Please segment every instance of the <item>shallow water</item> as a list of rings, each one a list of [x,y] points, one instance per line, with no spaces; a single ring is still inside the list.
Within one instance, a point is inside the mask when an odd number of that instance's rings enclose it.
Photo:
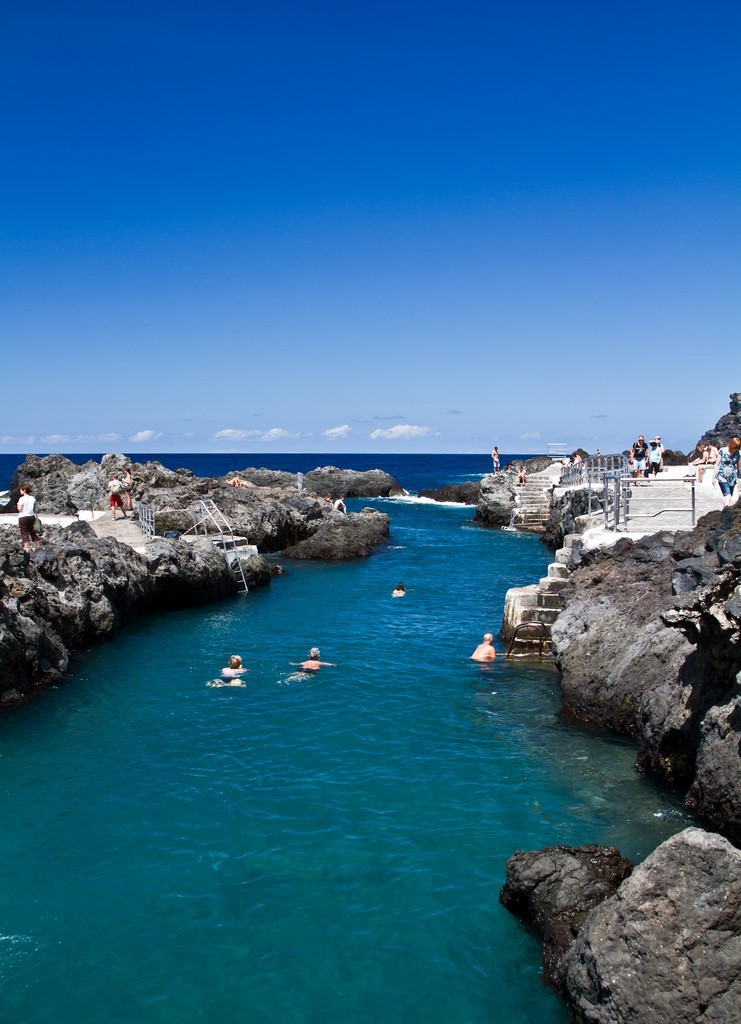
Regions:
[[[689,821],[675,796],[633,772],[633,745],[561,722],[555,671],[503,660],[481,667],[467,658],[485,630],[498,631],[506,588],[542,576],[550,555],[534,538],[473,527],[470,510],[405,501],[372,502],[393,517],[392,543],[368,559],[348,564],[285,563],[289,572],[267,588],[213,607],[144,618],[113,642],[85,654],[69,684],[0,719],[5,826],[0,835],[0,1021],[16,1024],[169,1024],[204,1021],[297,1024],[320,1022],[463,1024],[467,1022],[562,1022],[565,1012],[539,979],[539,945],[497,901],[511,852],[556,843],[608,842],[638,860]],[[241,653],[250,669],[245,690],[206,687],[231,653]],[[293,683],[287,678],[314,643],[335,666]],[[406,598],[389,597],[399,579],[408,586]]]

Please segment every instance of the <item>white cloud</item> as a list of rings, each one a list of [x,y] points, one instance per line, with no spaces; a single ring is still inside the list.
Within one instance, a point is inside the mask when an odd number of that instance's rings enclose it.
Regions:
[[[370,434],[370,438],[374,440],[381,439],[396,440],[400,440],[423,437],[432,433],[432,429],[428,427],[424,427],[407,424],[398,424],[393,427],[386,429],[376,429]]]
[[[536,432],[527,432],[520,435],[520,439],[525,440],[535,440],[540,439],[541,435],[540,432],[534,431]]]
[[[67,435],[57,434],[52,434],[41,437],[41,442],[55,444],[69,442],[71,438]]]
[[[296,438],[300,436],[298,433],[292,433],[282,428],[272,428],[260,436],[262,441],[270,442],[290,438]]]
[[[260,435],[260,431],[256,430],[249,431],[231,428],[227,428],[217,432],[212,435],[213,439],[240,440],[245,440],[251,437],[255,437]]]
[[[129,440],[136,443],[150,441],[158,439],[163,436],[161,432],[156,432],[150,429],[146,429],[138,432],[131,436],[130,436]]]
[[[323,432],[322,436],[329,440],[335,440],[347,437],[351,431],[351,427],[346,424],[337,427],[329,428]]]

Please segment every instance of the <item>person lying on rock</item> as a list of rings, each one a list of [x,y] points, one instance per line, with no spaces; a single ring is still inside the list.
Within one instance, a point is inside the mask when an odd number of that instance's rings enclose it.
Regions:
[[[493,643],[493,634],[489,633],[484,633],[483,640],[476,648],[471,657],[472,660],[483,662],[494,660],[496,657],[496,652]]]

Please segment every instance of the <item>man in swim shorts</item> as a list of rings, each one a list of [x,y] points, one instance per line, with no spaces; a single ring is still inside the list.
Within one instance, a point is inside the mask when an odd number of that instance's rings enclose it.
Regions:
[[[471,656],[472,660],[483,662],[494,660],[496,657],[496,652],[493,645],[493,635],[490,633],[484,633],[482,644],[479,644]]]

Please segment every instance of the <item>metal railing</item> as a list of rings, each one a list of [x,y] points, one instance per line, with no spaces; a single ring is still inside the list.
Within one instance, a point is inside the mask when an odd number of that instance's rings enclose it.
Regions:
[[[190,510],[193,521],[193,526],[186,530],[183,535],[191,533],[195,536],[205,536],[222,549],[226,560],[230,566],[237,582],[240,591],[247,592],[248,588],[247,582],[239,555],[236,549],[238,539],[240,543],[244,538],[239,538],[235,535],[233,527],[227,518],[211,499],[201,499],[191,505]]]
[[[155,512],[152,507],[140,500],[137,504],[138,521],[138,525],[142,532],[150,539],[154,538],[156,534],[155,525]]]
[[[689,513],[692,527],[696,525],[697,502],[696,497],[696,481],[694,476],[679,478],[667,478],[653,477],[650,482],[644,478],[635,478],[627,475],[607,474],[604,479],[605,488],[603,497],[604,527],[616,532],[621,522],[628,531],[630,522],[639,519],[652,519],[663,514],[672,512]],[[657,488],[667,485],[689,485],[689,502],[685,505],[664,505],[660,508],[650,512],[641,512],[631,511],[631,501],[638,497],[632,493],[638,485],[650,488],[644,497],[648,499],[652,495],[657,496]]]
[[[581,462],[571,463],[563,469],[557,486],[564,487],[584,486],[588,484],[600,484],[607,474],[627,475],[629,471],[629,465],[627,457],[621,454],[593,456]]]
[[[545,653],[545,647],[550,641],[550,629],[545,623],[533,620],[518,623],[511,636],[505,657],[512,657],[517,641],[529,644],[538,643],[538,656],[543,657]]]

